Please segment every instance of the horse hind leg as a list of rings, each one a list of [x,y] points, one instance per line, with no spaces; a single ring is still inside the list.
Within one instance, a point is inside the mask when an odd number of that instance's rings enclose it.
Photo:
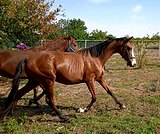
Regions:
[[[53,81],[49,81],[51,80],[47,81],[48,82],[44,84],[44,86],[46,90],[45,89],[46,95],[46,99],[48,99],[48,101],[47,102],[50,107],[55,111],[56,115],[58,115],[58,117],[62,120],[60,121],[64,121],[64,122],[69,120],[69,118],[63,115],[62,114],[57,108],[55,105],[54,90],[54,85]]]
[[[40,103],[38,103],[38,99],[39,101],[43,96],[45,94],[44,91],[38,96],[37,97],[38,91],[38,87],[37,87],[33,89],[34,92],[33,99],[30,99],[29,104],[30,107],[32,104],[36,104],[37,107],[40,108],[42,107]]]
[[[30,80],[29,80],[26,85],[19,90],[18,91],[16,95],[15,99],[12,106],[11,113],[13,113],[13,111],[16,107],[18,100],[21,100],[19,99],[34,88],[38,86],[38,83],[34,82]]]

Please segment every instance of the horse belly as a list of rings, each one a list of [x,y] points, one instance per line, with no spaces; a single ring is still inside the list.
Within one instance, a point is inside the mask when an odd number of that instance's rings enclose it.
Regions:
[[[76,84],[81,82],[82,80],[82,76],[83,78],[82,73],[80,70],[74,71],[75,70],[69,71],[67,71],[57,70],[56,75],[56,81],[63,84]]]
[[[82,79],[82,75],[80,74],[72,74],[74,73],[70,74],[68,73],[64,74],[60,73],[56,73],[56,81],[63,84],[76,84],[81,83]]]

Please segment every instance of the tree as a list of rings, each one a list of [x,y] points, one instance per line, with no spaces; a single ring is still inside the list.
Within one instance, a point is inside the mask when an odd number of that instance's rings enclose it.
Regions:
[[[117,37],[111,34],[108,34],[106,38],[107,39],[112,39]]]
[[[50,34],[49,38],[53,38],[67,35],[68,34],[69,34],[67,29],[65,28],[68,26],[69,22],[70,21],[65,19],[61,19],[57,21],[59,22],[56,23],[56,25],[59,29],[56,33]]]
[[[72,19],[74,20],[70,20],[68,26],[66,28],[70,34],[71,35],[72,35],[77,39],[81,40],[82,39],[87,39],[88,38],[87,27],[85,26],[85,22],[79,19]]]
[[[90,39],[95,40],[105,40],[107,36],[107,32],[103,32],[102,30],[95,29],[97,30],[93,30],[90,34]]]
[[[46,39],[48,36],[50,34],[57,31],[57,28],[55,24],[56,18],[56,16],[60,15],[61,11],[61,5],[57,8],[55,10],[51,11],[51,7],[53,6],[54,2],[54,1],[49,2],[45,2],[45,0],[6,0],[4,1],[0,1],[0,22],[1,30],[6,37],[9,37],[10,44],[14,44],[12,45],[14,46],[18,43],[22,42],[31,45],[41,39]]]
[[[79,19],[74,19],[68,20],[62,19],[58,21],[57,26],[61,28],[59,29],[61,29],[59,33],[55,33],[59,35],[64,35],[68,34],[75,37],[77,40],[81,40],[88,39],[88,35],[89,36],[87,32],[87,27],[85,26],[85,22]]]

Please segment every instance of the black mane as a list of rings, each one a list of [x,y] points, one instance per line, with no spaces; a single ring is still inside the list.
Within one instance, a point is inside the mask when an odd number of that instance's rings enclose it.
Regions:
[[[81,52],[85,54],[90,53],[91,56],[96,57],[100,56],[103,52],[109,45],[114,39],[110,39],[106,40],[102,42],[91,47],[80,50]]]

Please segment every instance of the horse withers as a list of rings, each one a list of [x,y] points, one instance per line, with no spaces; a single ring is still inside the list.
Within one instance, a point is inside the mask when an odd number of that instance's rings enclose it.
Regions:
[[[111,39],[107,40],[89,48],[79,50],[74,53],[54,52],[48,52],[44,51],[30,57],[28,59],[22,60],[17,68],[17,72],[14,79],[11,92],[9,95],[10,98],[14,98],[10,101],[7,101],[2,108],[1,117],[2,118],[15,108],[17,103],[20,98],[28,92],[39,84],[43,85],[45,90],[46,96],[49,101],[47,101],[48,105],[53,109],[60,119],[65,121],[69,118],[60,113],[55,104],[54,85],[55,81],[65,84],[71,84],[86,83],[87,86],[90,92],[92,97],[91,101],[86,108],[79,110],[84,111],[88,111],[96,100],[95,88],[94,83],[96,81],[101,85],[114,100],[118,104],[121,109],[127,107],[119,101],[112,92],[109,88],[104,78],[104,74],[105,72],[104,68],[105,64],[111,56],[115,53],[119,53],[122,57],[126,61],[128,65],[132,67],[134,65],[133,60],[133,54],[132,45],[130,41],[133,37],[129,38],[123,37],[125,38],[119,38]],[[25,71],[29,80],[25,87],[18,91],[19,82],[19,78],[21,74],[22,69],[25,64]]]

